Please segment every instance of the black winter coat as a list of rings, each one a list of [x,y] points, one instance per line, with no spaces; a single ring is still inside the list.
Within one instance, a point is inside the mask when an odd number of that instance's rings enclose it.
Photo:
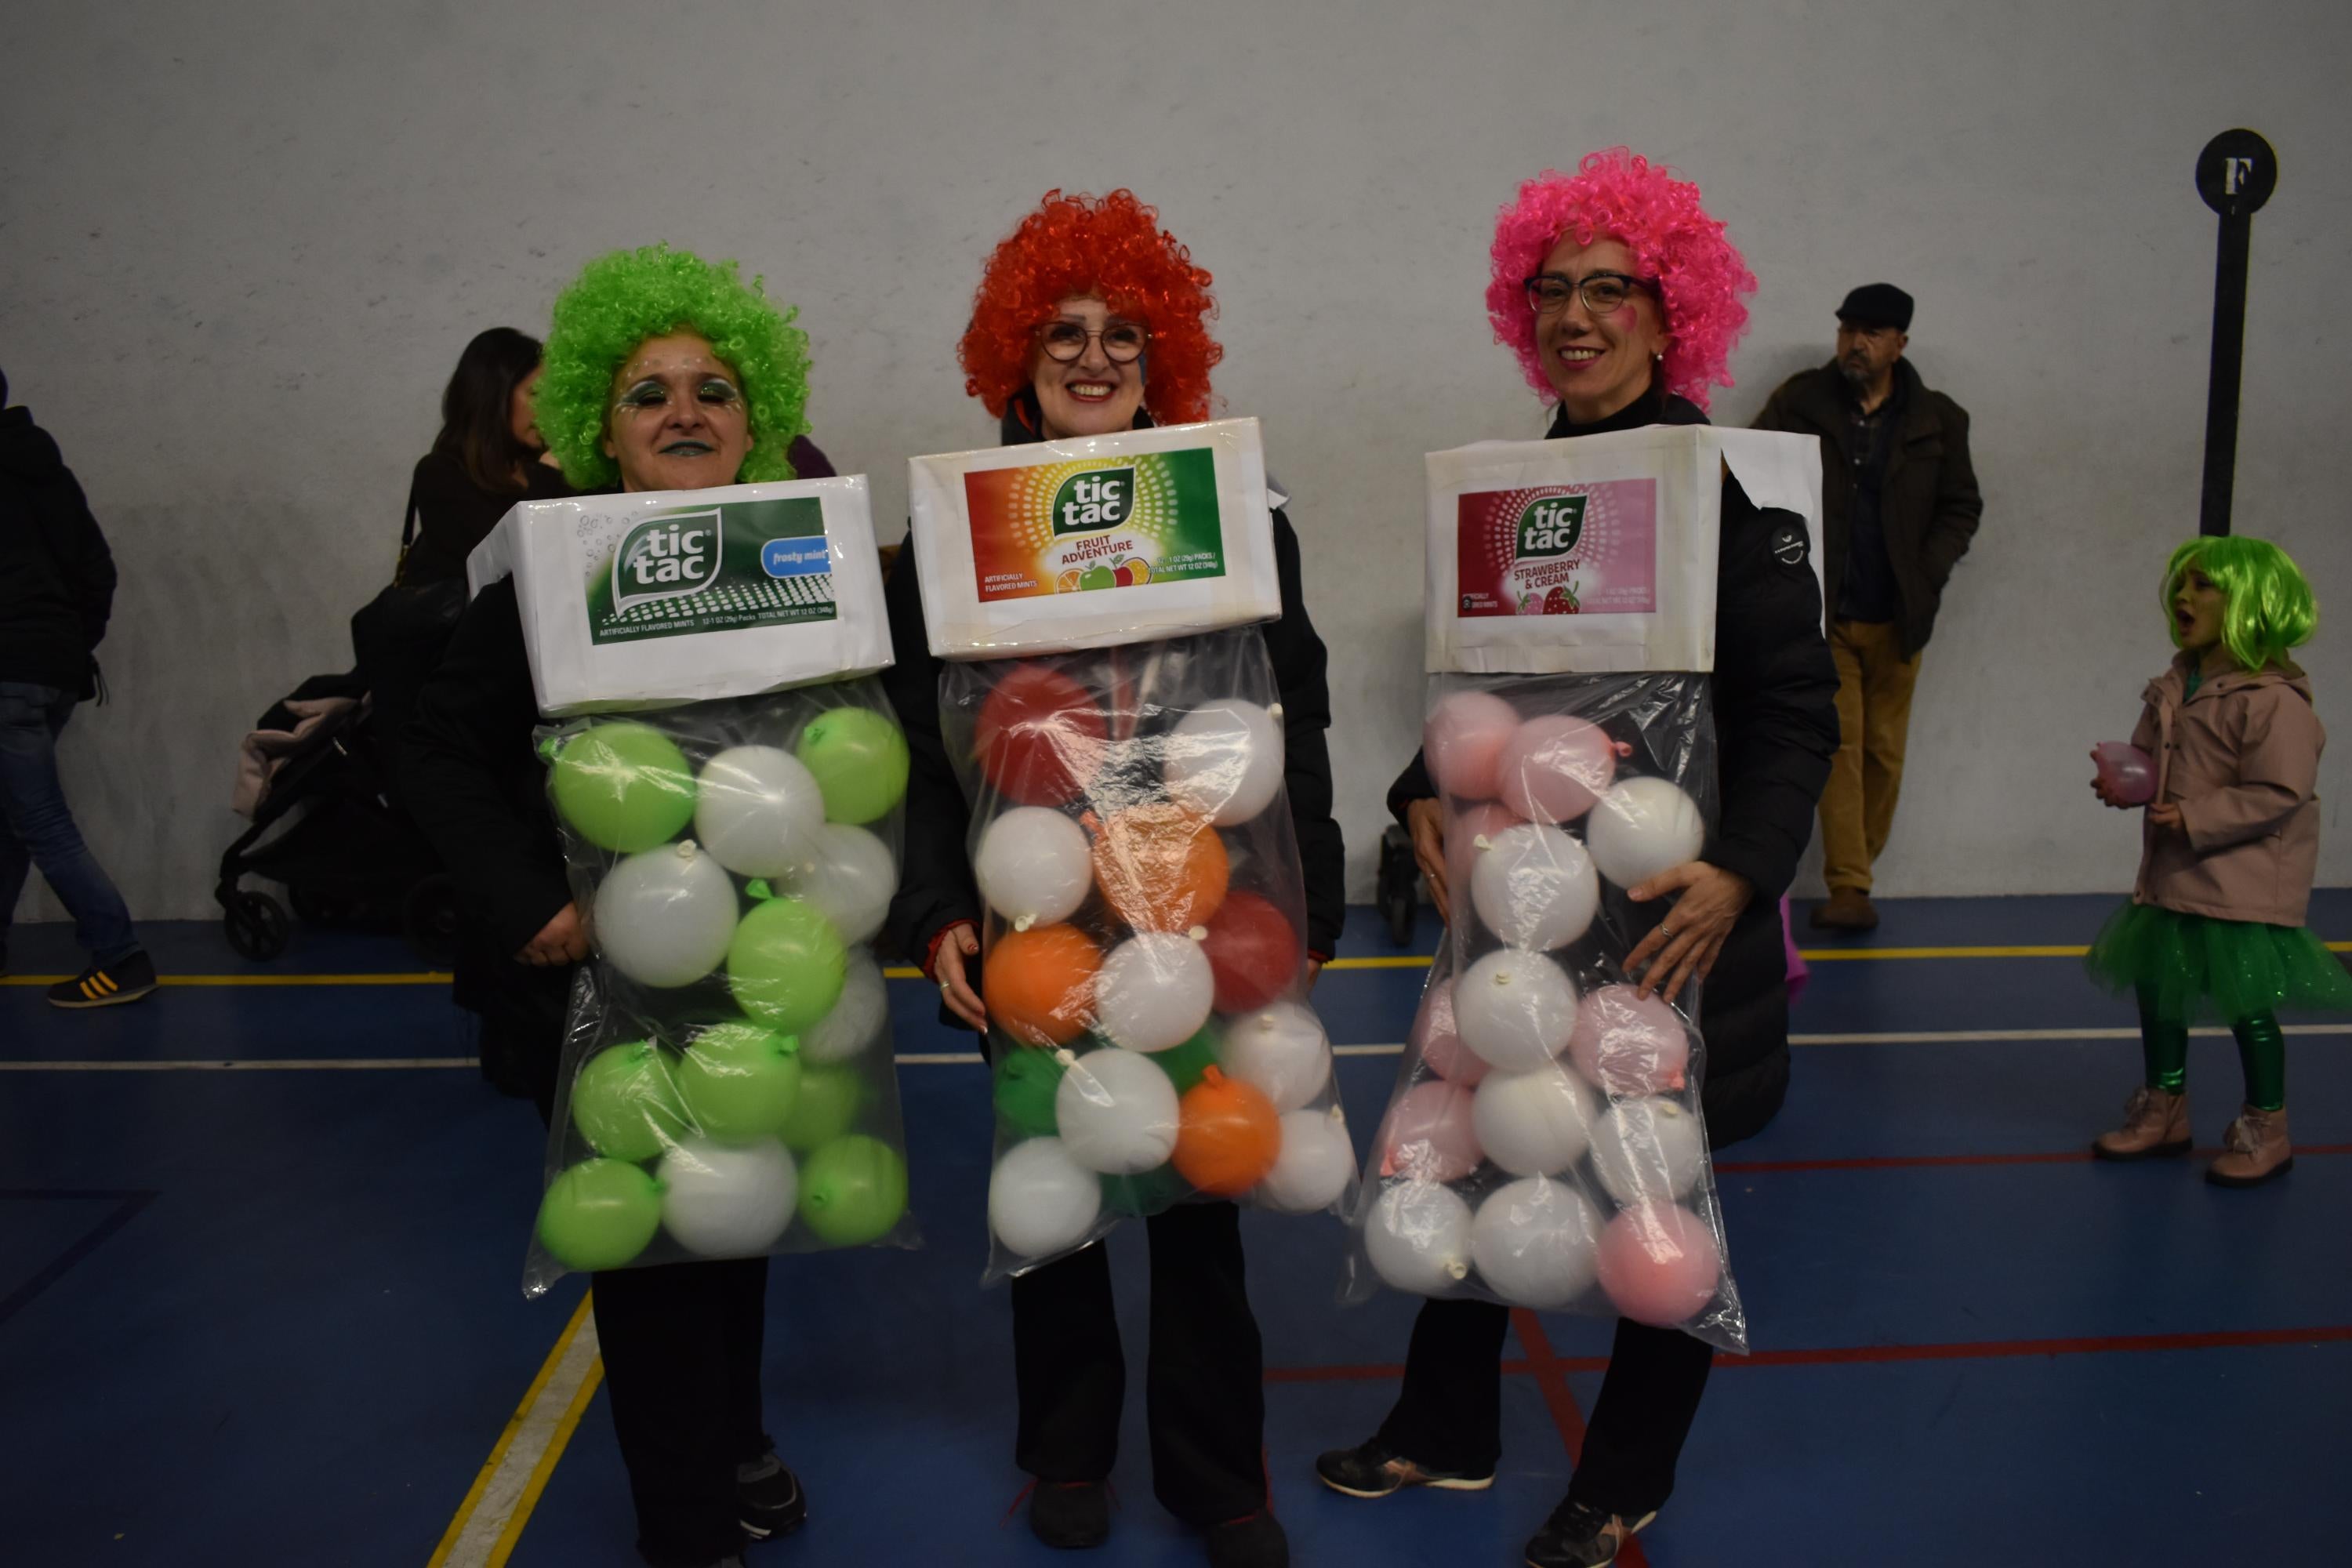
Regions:
[[[93,652],[104,636],[118,580],[110,552],[79,486],[52,437],[36,424],[28,409],[18,406],[0,410],[0,680],[50,687],[87,700],[98,693]]]
[[[1811,835],[1816,807],[1838,741],[1835,670],[1822,633],[1822,596],[1806,555],[1791,542],[1804,540],[1801,520],[1790,512],[1758,508],[1727,473],[1723,480],[1713,708],[1717,738],[1720,820],[1700,858],[1752,883],[1756,895],[1738,920],[1703,990],[1701,1020],[1709,1058],[1701,1096],[1712,1144],[1720,1149],[1760,1131],[1780,1107],[1790,1071],[1784,939],[1779,907]],[[1554,439],[1648,426],[1706,424],[1705,414],[1683,398],[1652,396],[1594,426],[1572,426],[1562,411],[1548,434]],[[1423,757],[1417,754],[1391,788],[1388,804],[1401,823],[1411,802],[1437,795]],[[1641,919],[1653,925],[1667,912],[1655,907]]]

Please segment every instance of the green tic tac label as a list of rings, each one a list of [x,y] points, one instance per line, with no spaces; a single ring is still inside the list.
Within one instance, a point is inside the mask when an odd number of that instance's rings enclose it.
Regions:
[[[836,615],[821,500],[803,497],[669,508],[632,525],[605,565],[589,579],[586,591],[591,639],[595,644],[830,620]]]

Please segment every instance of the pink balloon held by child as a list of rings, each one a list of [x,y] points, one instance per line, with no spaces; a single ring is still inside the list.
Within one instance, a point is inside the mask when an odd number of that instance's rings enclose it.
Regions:
[[[2098,782],[2105,785],[2109,798],[2121,806],[2146,805],[2156,793],[2155,764],[2147,753],[2126,742],[2106,742],[2093,748],[2092,755],[2096,766]]]

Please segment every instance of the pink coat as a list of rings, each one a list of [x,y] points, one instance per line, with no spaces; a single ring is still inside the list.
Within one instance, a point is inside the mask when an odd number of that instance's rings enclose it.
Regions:
[[[2184,653],[2146,689],[2144,714],[2132,740],[2157,761],[2157,801],[2180,806],[2186,832],[2147,826],[2135,901],[2189,914],[2290,927],[2305,924],[2321,827],[2315,784],[2326,734],[2315,712],[2309,679],[2293,666],[2213,675],[2184,699],[2192,656]]]

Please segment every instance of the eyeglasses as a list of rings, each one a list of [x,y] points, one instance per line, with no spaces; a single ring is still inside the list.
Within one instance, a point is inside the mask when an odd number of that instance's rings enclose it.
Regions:
[[[1658,282],[1612,271],[1595,271],[1580,281],[1558,273],[1540,273],[1525,279],[1523,284],[1530,309],[1538,316],[1550,316],[1565,310],[1571,297],[1580,295],[1587,310],[1597,316],[1612,313],[1623,307],[1635,289],[1655,295]]]
[[[1047,357],[1060,363],[1074,363],[1084,356],[1090,340],[1099,340],[1106,357],[1115,363],[1133,363],[1142,355],[1148,343],[1149,330],[1140,323],[1114,321],[1097,332],[1074,321],[1059,320],[1045,323],[1037,331],[1039,345]]]

